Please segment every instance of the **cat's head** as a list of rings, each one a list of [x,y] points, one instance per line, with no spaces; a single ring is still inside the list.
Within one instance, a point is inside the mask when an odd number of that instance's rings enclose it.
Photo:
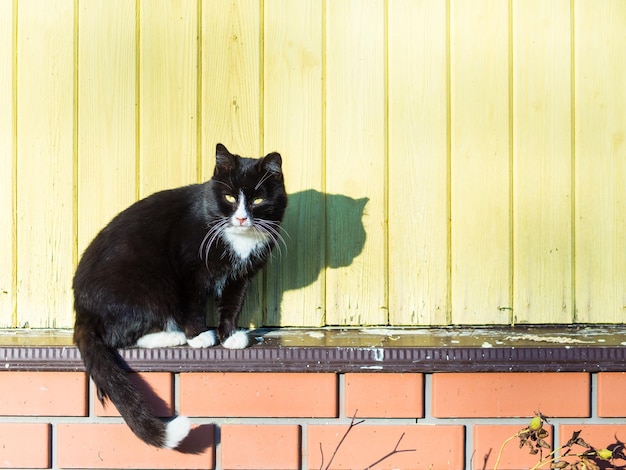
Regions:
[[[210,186],[213,214],[219,227],[219,236],[228,243],[242,258],[246,258],[250,253],[269,242],[277,244],[280,239],[279,224],[282,220],[287,204],[287,198],[282,170],[282,160],[280,154],[274,152],[258,159],[244,158],[229,152],[224,145],[218,144],[216,148],[216,163]]]

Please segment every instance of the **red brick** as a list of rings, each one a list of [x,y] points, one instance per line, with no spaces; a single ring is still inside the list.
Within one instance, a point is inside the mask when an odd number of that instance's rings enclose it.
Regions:
[[[50,425],[46,423],[2,423],[0,426],[0,468],[50,468]]]
[[[350,373],[345,375],[345,414],[352,417],[356,412],[359,417],[380,418],[423,418],[423,374]]]
[[[296,425],[223,425],[221,429],[221,446],[222,466],[224,470],[245,469],[265,469],[284,470],[300,468],[300,451],[301,445],[300,426]]]
[[[398,450],[415,449],[415,452],[402,452],[392,456],[375,466],[376,470],[400,468],[404,470],[441,469],[455,469],[462,470],[464,466],[464,427],[456,425],[445,426],[421,425],[370,425],[364,423],[351,429],[332,462],[332,469],[344,469],[367,468],[393,449],[397,445]],[[308,429],[308,467],[314,469],[325,468],[349,425],[310,425]],[[323,451],[324,458],[322,463],[320,444]],[[404,432],[404,436],[398,445],[397,443]]]
[[[598,373],[598,415],[601,417],[626,417],[626,401],[624,398],[624,390],[626,390],[626,373],[620,372],[614,373]]]
[[[313,373],[182,373],[180,377],[180,413],[190,416],[227,417],[336,417],[338,405],[337,388],[337,379],[335,374]]]
[[[620,443],[626,442],[626,425],[610,424],[600,424],[596,425],[584,424],[568,424],[559,426],[559,438],[561,446],[566,444],[575,431],[581,431],[580,436],[585,442],[597,449],[607,448],[612,449],[617,445],[624,445]],[[577,445],[572,447],[572,454],[576,454],[581,453],[588,449]],[[622,460],[615,460],[615,468],[624,468],[626,462]],[[607,462],[603,461],[604,466],[600,468],[613,468],[613,466],[606,466]],[[568,457],[564,459],[571,462],[576,458]]]
[[[194,428],[181,446],[182,452],[177,450],[158,449],[147,445],[138,439],[125,424],[110,424],[83,423],[79,424],[57,424],[57,454],[58,466],[62,468],[102,468],[171,469],[214,469],[214,425],[205,425]]]
[[[479,468],[483,470],[489,470],[493,469],[503,444],[510,438],[528,425],[528,423],[517,425],[474,425],[474,445],[473,454],[474,468]],[[528,446],[520,447],[520,437],[514,437],[504,446],[498,467],[499,470],[515,470],[531,468],[539,462],[540,454],[532,455]],[[553,444],[553,431],[550,425],[544,428],[549,432],[549,436],[544,439],[552,448]],[[543,450],[543,457],[547,456],[552,450]]]
[[[590,413],[590,378],[588,373],[438,373],[433,375],[432,400],[433,416],[443,418],[513,417],[530,417],[537,411],[552,417],[588,417]]]
[[[6,371],[0,373],[0,383],[2,383],[2,392],[0,396],[0,415],[17,416],[87,416],[87,376],[81,372],[20,372]]]
[[[152,372],[148,373],[133,373],[129,374],[132,381],[144,394],[149,405],[156,416],[163,417],[171,417],[173,414],[173,389],[172,376],[170,373],[158,372]],[[117,410],[113,404],[107,401],[104,408],[97,398],[94,403],[94,414],[97,416],[120,416]]]

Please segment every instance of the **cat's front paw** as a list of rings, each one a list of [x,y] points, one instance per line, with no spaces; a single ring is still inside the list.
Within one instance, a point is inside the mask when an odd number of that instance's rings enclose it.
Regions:
[[[215,331],[205,331],[193,338],[188,338],[186,343],[190,346],[194,348],[207,348],[213,346],[217,343],[217,337]]]
[[[246,332],[242,330],[238,330],[221,343],[225,348],[232,349],[243,349],[247,347],[249,342],[248,336]]]

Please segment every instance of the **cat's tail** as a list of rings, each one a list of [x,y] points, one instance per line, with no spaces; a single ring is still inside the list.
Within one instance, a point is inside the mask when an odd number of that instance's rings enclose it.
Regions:
[[[116,349],[107,346],[101,337],[90,328],[84,327],[77,321],[75,327],[74,338],[82,357],[88,374],[93,380],[97,388],[97,396],[104,405],[106,397],[113,403],[131,430],[146,443],[156,447],[174,449],[187,436],[190,430],[190,423],[188,418],[184,416],[178,416],[166,423],[153,415],[143,395],[133,384],[129,378],[127,368]]]

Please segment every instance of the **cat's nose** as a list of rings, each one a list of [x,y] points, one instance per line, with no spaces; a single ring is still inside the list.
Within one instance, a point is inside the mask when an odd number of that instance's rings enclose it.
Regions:
[[[236,217],[236,220],[239,222],[240,226],[244,224],[246,222],[247,218],[248,217]]]

